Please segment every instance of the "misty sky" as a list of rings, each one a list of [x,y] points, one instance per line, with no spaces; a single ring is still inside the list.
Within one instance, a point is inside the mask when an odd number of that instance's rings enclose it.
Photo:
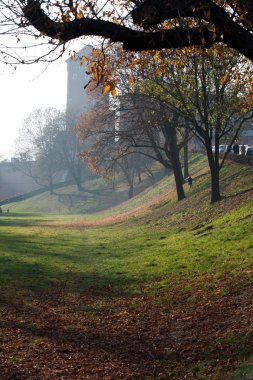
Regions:
[[[11,157],[13,154],[12,148],[13,142],[17,136],[19,128],[22,126],[22,121],[28,116],[30,112],[39,107],[52,107],[64,109],[66,105],[67,73],[65,60],[68,58],[64,58],[52,64],[45,70],[46,66],[41,64],[25,65],[19,66],[16,71],[4,65],[0,65],[0,96],[1,112],[0,117],[1,127],[0,150],[0,156]]]

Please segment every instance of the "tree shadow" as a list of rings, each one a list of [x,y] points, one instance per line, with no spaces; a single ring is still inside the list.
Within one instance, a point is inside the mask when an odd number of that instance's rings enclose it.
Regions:
[[[247,194],[248,193],[253,191],[253,187],[240,191],[239,192],[228,195],[225,195],[224,198],[227,199],[231,198],[236,197],[239,195]]]
[[[3,214],[0,214],[0,226],[26,227],[30,227],[35,225],[38,223],[43,221],[42,217],[41,219],[42,214],[28,213],[7,213]]]
[[[18,291],[31,292],[38,295],[43,291],[49,289],[51,292],[53,288],[64,283],[64,286],[79,293],[92,290],[102,294],[110,289],[110,293],[113,294],[115,289],[120,294],[130,294],[134,289],[138,288],[139,280],[129,272],[124,272],[110,271],[113,258],[116,254],[103,245],[103,249],[98,245],[88,245],[79,240],[76,242],[71,243],[70,254],[66,249],[65,242],[56,241],[52,238],[45,244],[39,242],[36,237],[24,236],[20,234],[6,233],[1,237],[0,246],[1,253],[0,258],[0,280],[1,286],[7,289],[15,289]],[[100,268],[99,263],[102,254],[105,265]],[[108,258],[108,265],[106,262]]]
[[[32,374],[39,369],[37,376],[42,369],[41,364],[49,369],[57,365],[64,371],[71,367],[73,371],[67,378],[77,378],[80,361],[84,364],[85,370],[83,377],[97,379],[109,378],[134,379],[189,378],[205,378],[205,370],[214,373],[221,363],[231,369],[233,364],[243,360],[252,353],[253,345],[253,332],[245,333],[231,329],[234,309],[226,308],[225,303],[219,302],[218,306],[214,304],[197,310],[188,311],[178,298],[180,311],[170,306],[170,312],[161,314],[161,305],[155,305],[151,298],[135,297],[134,304],[123,298],[119,303],[112,302],[108,296],[103,300],[98,296],[68,299],[68,304],[59,296],[53,299],[49,292],[46,297],[41,297],[26,304],[12,302],[10,313],[6,319],[1,318],[0,325],[2,331],[12,332],[12,345],[14,354],[21,345],[24,360],[29,359],[32,352],[39,352],[38,356],[32,354],[33,366],[27,366],[27,373]],[[90,372],[99,365],[100,371],[98,376]],[[167,374],[167,377],[160,377],[160,373]],[[25,347],[21,338],[27,343]],[[17,343],[15,333],[17,332]]]

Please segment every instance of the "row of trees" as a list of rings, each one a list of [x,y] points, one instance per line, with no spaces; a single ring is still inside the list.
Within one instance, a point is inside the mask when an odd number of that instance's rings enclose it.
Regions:
[[[119,161],[131,155],[141,155],[160,162],[164,167],[173,170],[179,201],[185,197],[183,185],[184,181],[180,160],[180,152],[183,148],[186,155],[188,141],[193,135],[199,140],[206,152],[211,175],[211,203],[221,200],[219,175],[228,153],[220,160],[219,153],[219,143],[226,143],[231,148],[246,123],[252,119],[252,64],[237,53],[220,46],[211,49],[190,49],[186,51],[167,51],[136,54],[128,53],[118,50],[106,58],[107,66],[101,71],[100,66],[92,61],[89,67],[94,77],[104,81],[104,90],[115,94],[116,83],[120,84],[119,95],[111,102],[111,106],[100,104],[99,109],[82,116],[77,127],[78,136],[83,141],[90,141],[82,155],[96,171],[106,172],[111,171]]]
[[[129,186],[129,197],[133,197],[133,187],[136,176],[140,181],[142,172],[152,175],[152,161],[157,161],[167,169],[173,171],[179,201],[185,197],[183,185],[188,174],[188,143],[191,138],[196,138],[206,152],[211,176],[211,203],[221,200],[219,175],[228,153],[227,151],[221,160],[218,152],[220,143],[228,144],[230,150],[243,128],[253,118],[252,109],[253,98],[252,87],[252,64],[241,55],[222,46],[218,45],[211,49],[193,49],[129,54],[118,48],[106,56],[104,51],[95,49],[88,65],[92,83],[96,82],[103,83],[104,91],[112,94],[110,103],[107,96],[103,97],[94,92],[96,99],[94,110],[82,115],[75,129],[78,139],[66,126],[66,120],[71,118],[63,112],[52,109],[34,111],[25,121],[19,138],[18,153],[20,160],[27,162],[36,159],[36,170],[31,169],[33,176],[41,173],[35,180],[45,182],[45,177],[52,193],[54,172],[64,167],[67,169],[79,190],[83,190],[82,180],[85,171],[82,160],[87,160],[89,169],[106,177],[119,171],[124,174]],[[184,173],[182,173],[182,159],[184,163]]]
[[[51,194],[53,194],[55,185],[58,181],[62,182],[62,175],[64,176],[64,180],[75,184],[78,190],[84,192],[95,193],[85,186],[85,181],[91,179],[92,175],[85,162],[84,153],[82,158],[81,153],[88,150],[95,143],[94,139],[87,138],[81,143],[70,126],[74,127],[76,118],[74,116],[53,108],[48,108],[44,109],[40,108],[35,110],[24,120],[23,125],[19,132],[19,136],[16,142],[16,156],[18,169],[35,180],[42,187],[48,188]],[[115,189],[117,178],[127,182],[129,190],[128,193],[129,198],[133,198],[135,182],[142,183],[142,175],[145,173],[153,178],[152,165],[151,160],[147,158],[137,159],[134,154],[130,158],[122,157],[122,159],[115,161],[115,165],[106,173],[96,169],[96,163],[88,158],[88,165],[94,174],[99,174],[111,179]],[[104,98],[104,107],[108,107],[108,101]],[[113,135],[111,139],[115,139],[115,135]],[[92,125],[92,120],[90,119],[90,125]]]

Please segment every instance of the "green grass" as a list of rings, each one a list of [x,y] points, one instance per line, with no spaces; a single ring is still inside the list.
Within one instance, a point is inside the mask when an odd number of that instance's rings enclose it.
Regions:
[[[0,311],[4,313],[8,304],[12,304],[16,297],[21,297],[24,307],[29,307],[44,294],[61,288],[60,297],[65,309],[71,302],[69,297],[97,296],[86,305],[77,303],[76,313],[95,323],[101,320],[100,315],[105,310],[113,315],[120,310],[120,317],[128,313],[149,315],[146,309],[139,311],[143,296],[158,308],[161,321],[167,314],[173,317],[170,323],[174,323],[173,315],[178,315],[178,321],[198,320],[198,315],[208,312],[209,308],[216,310],[202,320],[215,320],[223,303],[230,305],[226,309],[236,312],[238,302],[246,297],[253,285],[253,214],[252,181],[253,168],[229,163],[222,172],[222,190],[226,189],[227,197],[217,204],[210,205],[209,194],[209,180],[204,159],[200,158],[191,165],[195,184],[190,191],[186,185],[187,198],[181,202],[176,202],[172,178],[162,180],[128,202],[95,215],[49,215],[41,213],[0,214],[0,292],[1,296]],[[253,367],[248,362],[253,332],[250,326],[246,329],[246,324],[240,324],[238,319],[226,330],[219,327],[202,356],[189,362],[182,359],[182,378],[222,380],[227,372],[233,373],[234,368],[244,365],[240,373],[249,373]],[[109,224],[99,225],[102,217],[111,218]],[[33,337],[33,345],[42,344],[38,335]],[[119,305],[127,300],[131,303],[128,310]],[[180,322],[176,329],[183,328],[185,322]],[[209,329],[215,328],[215,323],[211,323]],[[247,313],[246,300],[243,304]],[[69,338],[63,333],[63,340]],[[118,219],[119,214],[123,215],[122,219]],[[202,326],[201,317],[198,323]],[[209,333],[203,330],[204,335]]]
[[[218,277],[224,272],[229,272],[231,276],[237,276],[253,264],[252,217],[246,217],[253,214],[253,202],[249,202],[246,206],[230,212],[212,221],[212,229],[199,234],[205,227],[192,231],[191,227],[181,231],[179,227],[169,229],[159,228],[155,225],[139,225],[135,221],[128,222],[122,229],[122,224],[99,228],[85,228],[68,229],[54,226],[48,227],[43,227],[43,223],[47,222],[50,226],[50,220],[28,217],[0,217],[1,232],[0,249],[0,284],[37,289],[52,284],[60,278],[69,281],[72,285],[81,289],[95,285],[101,287],[111,284],[121,291],[124,289],[128,292],[137,292],[140,283],[151,284],[154,280],[166,283],[168,277],[172,277],[176,281],[185,276],[189,277],[200,276],[207,273],[214,273]]]
[[[234,165],[227,165],[223,174],[222,186],[227,188],[228,192],[232,192],[231,197],[215,205],[209,205],[209,178],[207,174],[196,175],[192,192],[186,186],[187,199],[178,204],[174,195],[160,199],[173,184],[173,177],[166,178],[139,194],[132,200],[104,212],[86,216],[85,220],[98,220],[103,217],[114,217],[125,212],[139,210],[144,201],[147,207],[143,210],[132,214],[115,225],[99,228],[89,228],[82,225],[83,215],[49,215],[41,213],[31,214],[1,214],[0,219],[1,236],[0,245],[2,263],[1,268],[0,284],[6,284],[10,281],[29,288],[31,284],[34,289],[52,284],[60,278],[67,278],[74,286],[75,280],[81,288],[92,286],[95,280],[96,285],[102,287],[109,283],[136,293],[141,282],[149,283],[161,279],[165,284],[168,276],[178,279],[185,276],[195,276],[214,271],[218,276],[225,271],[229,271],[231,276],[238,275],[240,271],[252,264],[252,226],[253,202],[247,200],[247,204],[239,203],[240,207],[236,207],[236,200],[232,197],[235,191],[243,193],[250,184],[253,168]],[[203,170],[205,163],[204,159],[199,159],[192,162],[192,172]],[[67,228],[56,222],[68,220],[78,224]],[[237,175],[236,190],[230,179]],[[210,230],[203,231],[208,225],[212,226]],[[204,225],[194,230],[198,224]],[[198,200],[202,198],[200,207]],[[43,227],[46,223],[50,227]],[[245,179],[240,183],[241,178]]]
[[[237,370],[236,370],[234,374],[229,380],[251,380],[253,375],[253,361],[251,356],[249,359],[250,363],[246,363],[240,366],[241,367]]]

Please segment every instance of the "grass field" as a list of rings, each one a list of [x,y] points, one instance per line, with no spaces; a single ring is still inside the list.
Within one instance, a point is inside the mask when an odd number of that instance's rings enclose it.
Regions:
[[[199,160],[193,164],[194,185],[191,190],[186,188],[187,200],[176,202],[172,179],[165,179],[128,202],[99,214],[83,216],[79,215],[15,214],[0,215],[0,313],[1,317],[0,344],[0,379],[102,379],[170,379],[174,380],[193,379],[231,380],[252,379],[253,373],[253,201],[253,168],[229,163],[222,172],[222,188],[226,196],[219,204],[209,205],[209,177],[203,161]]]

